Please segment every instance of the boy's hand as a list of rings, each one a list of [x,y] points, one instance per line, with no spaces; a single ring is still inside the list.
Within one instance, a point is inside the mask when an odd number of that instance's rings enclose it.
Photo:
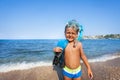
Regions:
[[[89,68],[88,70],[88,75],[91,80],[92,80],[93,76],[93,74],[91,70]]]
[[[52,50],[55,52],[59,52],[57,53],[62,52],[63,49],[59,47],[56,47]]]

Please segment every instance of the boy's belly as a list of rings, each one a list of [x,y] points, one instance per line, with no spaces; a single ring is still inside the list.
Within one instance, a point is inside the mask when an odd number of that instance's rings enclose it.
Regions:
[[[75,69],[79,67],[80,65],[80,60],[65,60],[65,65],[70,68],[73,69]]]

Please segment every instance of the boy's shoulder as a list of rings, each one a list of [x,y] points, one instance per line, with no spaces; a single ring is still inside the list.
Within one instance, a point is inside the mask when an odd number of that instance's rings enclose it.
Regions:
[[[82,45],[83,44],[79,41],[77,41],[77,44],[80,48]]]
[[[77,41],[78,44],[83,44],[79,41]]]

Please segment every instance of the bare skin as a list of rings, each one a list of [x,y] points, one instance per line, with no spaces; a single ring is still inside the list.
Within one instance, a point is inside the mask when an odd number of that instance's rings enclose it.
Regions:
[[[82,59],[86,66],[88,71],[88,74],[89,78],[93,78],[93,76],[90,66],[86,57],[83,51],[82,44],[76,40],[76,39],[78,35],[76,31],[72,28],[67,28],[65,34],[66,39],[69,41],[69,42],[66,48],[65,49],[65,55],[64,56],[65,60],[65,64],[68,68],[73,69],[74,69],[78,68],[81,64],[80,63],[81,58]],[[64,80],[81,80],[81,77],[75,78],[72,79],[66,76],[64,76]],[[57,48],[54,48],[54,52],[60,52],[63,50],[59,47],[55,47]]]

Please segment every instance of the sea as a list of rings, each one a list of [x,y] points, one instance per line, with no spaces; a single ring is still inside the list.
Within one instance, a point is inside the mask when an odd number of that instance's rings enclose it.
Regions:
[[[1,39],[0,42],[0,72],[6,72],[14,70],[19,70],[28,69],[41,66],[52,66],[52,62],[54,57],[53,48],[57,46],[56,45],[58,41],[58,39],[30,39],[24,40],[26,39],[9,40],[5,40]],[[120,57],[120,39],[86,39],[81,41],[82,43],[84,52],[87,57],[89,62],[102,62],[113,59]]]

